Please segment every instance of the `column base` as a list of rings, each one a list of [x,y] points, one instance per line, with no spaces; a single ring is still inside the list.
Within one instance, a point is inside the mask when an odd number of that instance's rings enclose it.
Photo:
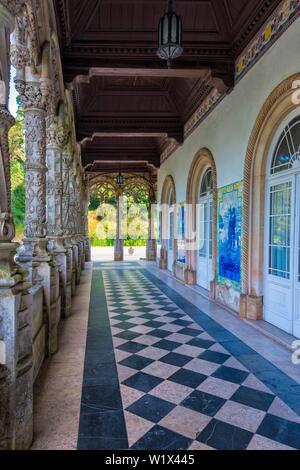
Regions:
[[[241,294],[240,303],[240,317],[245,319],[258,321],[263,319],[263,298],[261,295],[260,297],[256,296],[252,296],[245,294]]]
[[[123,261],[124,259],[124,244],[123,240],[117,239],[116,241],[115,239],[114,252],[114,261],[119,262]]]
[[[147,239],[146,255],[147,260],[150,261],[156,261],[157,257],[157,244],[156,240],[152,239],[149,239],[148,241]]]
[[[161,250],[159,262],[159,268],[163,270],[167,270],[168,266],[168,251],[164,248],[162,246]]]
[[[86,262],[90,262],[91,260],[91,252],[90,239],[89,237],[85,237],[84,239],[85,249],[85,260]]]
[[[24,272],[15,263],[13,259],[16,251],[16,243],[0,243],[0,268],[1,272],[0,285],[0,336],[1,340],[0,373],[0,450],[25,450],[29,448],[32,442],[33,436],[33,371],[32,348],[32,310],[28,308],[24,300],[29,284],[24,281]]]
[[[184,282],[188,285],[196,285],[197,277],[197,272],[193,270],[189,269],[186,269],[184,273]]]

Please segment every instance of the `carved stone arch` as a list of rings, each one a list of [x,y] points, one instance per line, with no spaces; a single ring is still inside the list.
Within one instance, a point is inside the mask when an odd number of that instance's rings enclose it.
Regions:
[[[293,94],[297,94],[298,99],[300,94],[295,90],[300,80],[300,74],[295,74],[285,80],[276,87],[266,100],[255,122],[248,144],[245,161],[244,172],[243,230],[242,267],[243,274],[241,308],[241,316],[253,319],[261,319],[263,315],[264,252],[264,226],[266,169],[271,142],[280,124],[289,113],[295,109]]]
[[[214,279],[211,288],[211,294],[213,297],[215,291],[214,287],[216,279],[217,247],[217,173],[215,161],[211,152],[207,148],[203,148],[198,151],[193,160],[191,166],[187,182],[186,198],[187,210],[187,232],[188,240],[186,241],[189,245],[187,251],[187,263],[186,282],[190,284],[196,284],[197,260],[196,234],[197,228],[197,206],[199,198],[199,188],[201,180],[207,168],[211,168],[212,172],[213,190],[213,232],[212,236],[213,252],[213,269]]]

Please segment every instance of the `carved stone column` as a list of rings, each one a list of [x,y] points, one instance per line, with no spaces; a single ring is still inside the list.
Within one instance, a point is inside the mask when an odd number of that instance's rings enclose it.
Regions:
[[[152,191],[149,196],[148,221],[149,219],[148,237],[146,251],[146,257],[148,261],[156,261],[157,257],[157,241],[155,237],[155,208],[156,200],[155,195],[153,190],[153,194]]]
[[[47,166],[47,237],[49,241],[48,247],[56,262],[59,272],[59,294],[61,301],[61,314],[65,317],[70,315],[71,307],[71,289],[68,285],[67,274],[68,255],[65,243],[63,221],[63,150],[66,143],[67,135],[58,117],[54,115],[47,117],[47,153],[46,151]]]
[[[83,235],[84,231],[83,218],[83,183],[79,165],[76,165],[76,176],[75,181],[76,195],[75,204],[77,216],[76,221],[76,238],[78,249],[78,274],[80,275],[81,271],[84,270],[85,265],[84,252],[84,239]],[[79,277],[78,284],[80,281]]]
[[[89,234],[88,219],[89,200],[90,200],[89,188],[87,182],[85,182],[84,191],[83,193],[84,197],[83,211],[84,229],[84,233],[85,255],[85,261],[90,263],[91,259],[91,250]]]
[[[15,263],[16,244],[12,242],[15,232],[11,211],[10,198],[10,158],[8,144],[8,132],[14,121],[7,108],[9,76],[9,44],[8,39],[14,23],[12,2],[0,0],[0,43],[6,53],[0,56],[0,446],[0,450],[26,449],[31,445],[33,433],[32,406],[32,377],[33,373],[31,327],[31,313],[26,304],[27,286],[24,282],[24,273]]]
[[[69,218],[70,240],[72,247],[73,260],[72,267],[72,292],[75,293],[76,287],[80,282],[81,266],[79,259],[80,251],[79,253],[78,230],[78,220],[79,216],[78,209],[77,197],[78,197],[77,191],[76,180],[76,163],[73,158],[70,169],[69,178],[69,193],[70,197],[69,202]]]
[[[51,90],[47,83],[33,82],[25,82],[21,80],[16,80],[16,88],[20,95],[25,114],[26,166],[26,203],[25,236],[22,247],[19,251],[18,262],[25,265],[29,272],[29,279],[33,284],[40,283],[44,289],[44,294],[46,315],[47,341],[46,347],[48,355],[54,354],[58,347],[58,325],[60,318],[60,299],[57,295],[58,270],[53,257],[47,247],[48,241],[46,237],[46,132],[46,111],[48,102],[51,97]]]
[[[69,182],[70,178],[70,171],[73,155],[71,143],[69,139],[63,150],[62,157],[62,184],[63,182],[62,191],[62,223],[64,238],[64,246],[66,250],[66,254],[65,289],[66,295],[64,309],[64,315],[69,316],[71,312],[71,299],[72,295],[75,291],[75,280],[73,283],[73,268],[74,260],[71,239],[71,234],[70,199],[70,186]]]
[[[123,203],[122,192],[121,189],[117,195],[117,229],[116,238],[114,246],[114,260],[117,261],[123,261],[124,259],[124,240],[123,240],[121,227],[122,221],[122,205]]]

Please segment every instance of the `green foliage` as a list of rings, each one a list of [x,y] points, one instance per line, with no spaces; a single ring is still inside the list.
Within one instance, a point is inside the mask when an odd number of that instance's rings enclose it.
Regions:
[[[16,124],[9,130],[9,144],[11,160],[10,162],[11,180],[11,201],[12,211],[16,226],[17,238],[21,238],[24,226],[25,212],[25,149],[24,126],[24,110],[19,106],[16,118]]]

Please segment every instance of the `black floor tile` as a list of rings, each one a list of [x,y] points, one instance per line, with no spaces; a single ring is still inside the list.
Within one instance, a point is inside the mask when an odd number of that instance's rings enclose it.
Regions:
[[[219,411],[226,402],[226,400],[221,398],[201,391],[195,390],[182,402],[182,406],[212,417]]]
[[[288,421],[282,418],[267,414],[261,424],[256,433],[263,436],[288,446],[300,450],[300,424]]]
[[[254,408],[264,411],[268,411],[268,410],[275,398],[275,396],[265,392],[251,389],[246,387],[241,386],[235,393],[232,397],[231,400],[248,406]]]
[[[136,324],[128,322],[129,321],[125,321],[118,323],[113,326],[119,329],[128,330],[137,326]]]
[[[101,412],[107,410],[114,410],[122,408],[122,402],[121,398],[118,384],[111,385],[109,382],[105,384],[98,385],[92,386],[83,386],[81,404],[81,413],[90,413]]]
[[[132,353],[136,353],[141,351],[147,347],[146,345],[145,345],[130,341],[128,341],[128,342],[124,344],[117,347],[117,349],[128,352]]]
[[[127,386],[141,391],[147,393],[149,392],[163,381],[162,379],[140,372],[138,372],[138,373],[124,381],[123,384]]]
[[[141,334],[126,330],[126,331],[116,334],[115,337],[123,339],[132,340],[137,338],[141,336]]]
[[[143,357],[135,355],[133,355],[121,361],[120,364],[133,369],[140,370],[144,369],[147,366],[153,362],[155,362],[153,360]]]
[[[127,408],[128,411],[139,416],[152,422],[157,423],[162,419],[175,408],[175,405],[169,402],[153,396],[149,395],[145,395],[145,396],[141,398],[133,404]]]
[[[115,411],[105,411],[98,413],[82,413],[80,423],[79,434],[79,438],[87,438],[102,437],[109,438],[120,439],[124,437],[125,427],[125,422],[124,417],[123,410],[119,410]]]
[[[193,329],[188,327],[181,330],[180,329],[180,334],[186,335],[188,336],[195,337],[199,336],[202,332],[203,331]]]
[[[160,359],[160,361],[165,363],[180,367],[182,367],[192,360],[191,359],[193,358],[184,355],[172,352],[168,354]]]
[[[78,438],[78,450],[86,451],[91,450],[91,451],[104,450],[108,451],[109,450],[115,451],[120,450],[128,450],[128,442],[127,438],[115,439],[108,438],[102,437],[97,437],[95,438]]]
[[[144,326],[152,328],[160,328],[162,326],[161,322],[155,321],[156,320],[152,320],[144,324]]]
[[[156,349],[157,348],[162,349],[169,351],[173,351],[173,350],[178,348],[179,345],[178,342],[169,341],[169,340],[164,339],[155,344]]]
[[[219,450],[246,450],[254,434],[242,429],[220,421],[213,419],[203,431],[199,435],[197,438],[198,441],[203,443],[212,448]]]
[[[179,434],[173,432],[160,426],[156,425],[146,434],[137,442],[130,448],[133,450],[175,450],[173,451],[187,450],[193,441]]]
[[[237,384],[240,384],[245,381],[249,374],[248,372],[237,369],[224,366],[222,366],[211,376],[217,378]]]
[[[127,321],[133,318],[132,316],[128,315],[127,315],[121,314],[123,315],[118,315],[113,317],[113,320],[116,320],[121,322],[126,321]]]
[[[171,376],[168,380],[171,381],[193,388],[197,388],[203,381],[207,379],[207,376],[206,376],[202,374],[185,369],[181,369]]]
[[[214,341],[202,339],[200,338],[194,338],[186,344],[197,347],[204,349],[207,349],[214,345],[215,343]],[[200,332],[199,333],[200,335]]]
[[[218,364],[222,364],[227,361],[230,357],[230,356],[225,354],[213,351],[207,350],[199,355],[198,358],[204,360]]]
[[[156,329],[156,330],[151,331],[151,336],[157,337],[160,338],[166,338],[172,334],[174,333],[164,330],[160,329]]]
[[[171,323],[179,326],[188,327],[188,326],[193,324],[193,322],[191,321],[184,320],[178,319],[174,321]]]

